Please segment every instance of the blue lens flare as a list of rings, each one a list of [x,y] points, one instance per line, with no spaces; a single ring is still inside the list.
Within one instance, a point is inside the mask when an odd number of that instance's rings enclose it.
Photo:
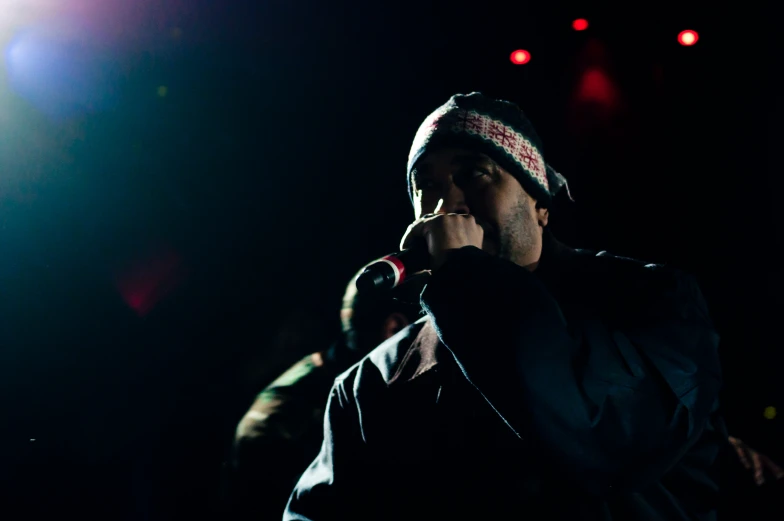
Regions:
[[[5,60],[9,85],[14,92],[42,112],[54,118],[66,118],[107,109],[115,102],[112,86],[117,68],[99,41],[73,21],[65,20],[53,24],[42,25],[19,32],[6,47]]]

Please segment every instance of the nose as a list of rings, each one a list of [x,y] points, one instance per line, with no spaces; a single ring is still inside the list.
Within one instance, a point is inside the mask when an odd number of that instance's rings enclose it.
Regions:
[[[450,182],[443,193],[441,198],[438,203],[436,213],[441,213],[445,214],[449,213],[466,214],[470,213],[464,193],[454,182]]]

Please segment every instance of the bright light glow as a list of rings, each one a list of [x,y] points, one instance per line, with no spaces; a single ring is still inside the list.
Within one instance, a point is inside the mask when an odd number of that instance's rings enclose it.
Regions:
[[[6,54],[6,67],[8,84],[15,93],[29,102],[42,112],[52,117],[67,117],[103,108],[112,101],[110,86],[113,78],[113,64],[102,51],[100,43],[91,33],[78,25],[71,19],[61,19],[55,23],[43,24],[31,29],[19,32],[10,42]]]
[[[42,16],[52,14],[57,6],[63,1],[53,0],[0,0],[0,36],[8,30],[12,30],[20,26],[28,23]]]
[[[764,413],[763,413],[765,418],[770,420],[775,419],[777,415],[777,411],[775,407],[771,406],[769,406],[764,409]]]
[[[525,50],[516,50],[511,54],[510,59],[514,64],[519,65],[525,64],[529,62],[531,58],[531,56],[529,52]]]
[[[698,42],[699,36],[697,32],[692,30],[685,30],[678,34],[678,40],[681,45],[687,46],[691,46]]]
[[[117,82],[128,59],[141,49],[148,52],[163,53],[176,50],[177,41],[185,34],[185,28],[179,25],[185,12],[191,9],[190,2],[165,2],[126,0],[0,0],[0,69],[0,124],[4,124],[10,111],[6,103],[17,103],[20,98],[39,111],[53,118],[67,118],[102,111],[118,101],[116,90]],[[168,95],[166,91],[157,93],[163,97]],[[151,89],[155,96],[157,84]]]
[[[582,31],[587,29],[589,25],[587,20],[585,19],[580,18],[573,21],[572,26],[574,30],[578,31]]]

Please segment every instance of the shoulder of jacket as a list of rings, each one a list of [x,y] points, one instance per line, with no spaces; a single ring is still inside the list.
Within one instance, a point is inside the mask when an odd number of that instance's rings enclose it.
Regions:
[[[406,353],[429,318],[426,315],[388,339],[338,376],[335,380],[335,384],[345,388],[354,388],[360,378],[366,384],[373,381],[387,386],[397,373],[400,367],[406,361]]]
[[[681,280],[693,279],[693,277],[684,271],[668,264],[652,263],[647,263],[638,259],[611,254],[606,251],[601,251],[590,256],[594,259],[593,268],[599,271],[605,271],[609,273],[614,273],[621,277],[636,277],[643,280],[647,280],[659,282],[664,282],[668,280],[674,282]]]
[[[290,367],[280,375],[263,390],[262,393],[303,385],[306,381],[311,380],[325,370],[324,358],[321,352],[315,352],[304,357]]]
[[[619,297],[626,302],[637,301],[653,310],[658,307],[668,307],[677,309],[682,315],[696,309],[699,314],[707,320],[707,304],[695,276],[679,268],[665,264],[646,263],[636,259],[613,255],[606,252],[599,252],[594,257],[595,261],[589,271],[595,278],[594,282],[608,289],[608,293]]]

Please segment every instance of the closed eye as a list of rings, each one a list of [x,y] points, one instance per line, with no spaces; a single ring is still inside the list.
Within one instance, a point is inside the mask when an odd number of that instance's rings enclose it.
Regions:
[[[477,166],[473,166],[467,169],[460,173],[459,178],[458,184],[470,182],[481,179],[485,177],[489,177],[491,174],[489,170],[483,167]]]
[[[434,183],[432,179],[428,178],[421,178],[419,179],[415,179],[413,185],[414,183],[414,191],[418,191],[430,189],[434,187]]]

